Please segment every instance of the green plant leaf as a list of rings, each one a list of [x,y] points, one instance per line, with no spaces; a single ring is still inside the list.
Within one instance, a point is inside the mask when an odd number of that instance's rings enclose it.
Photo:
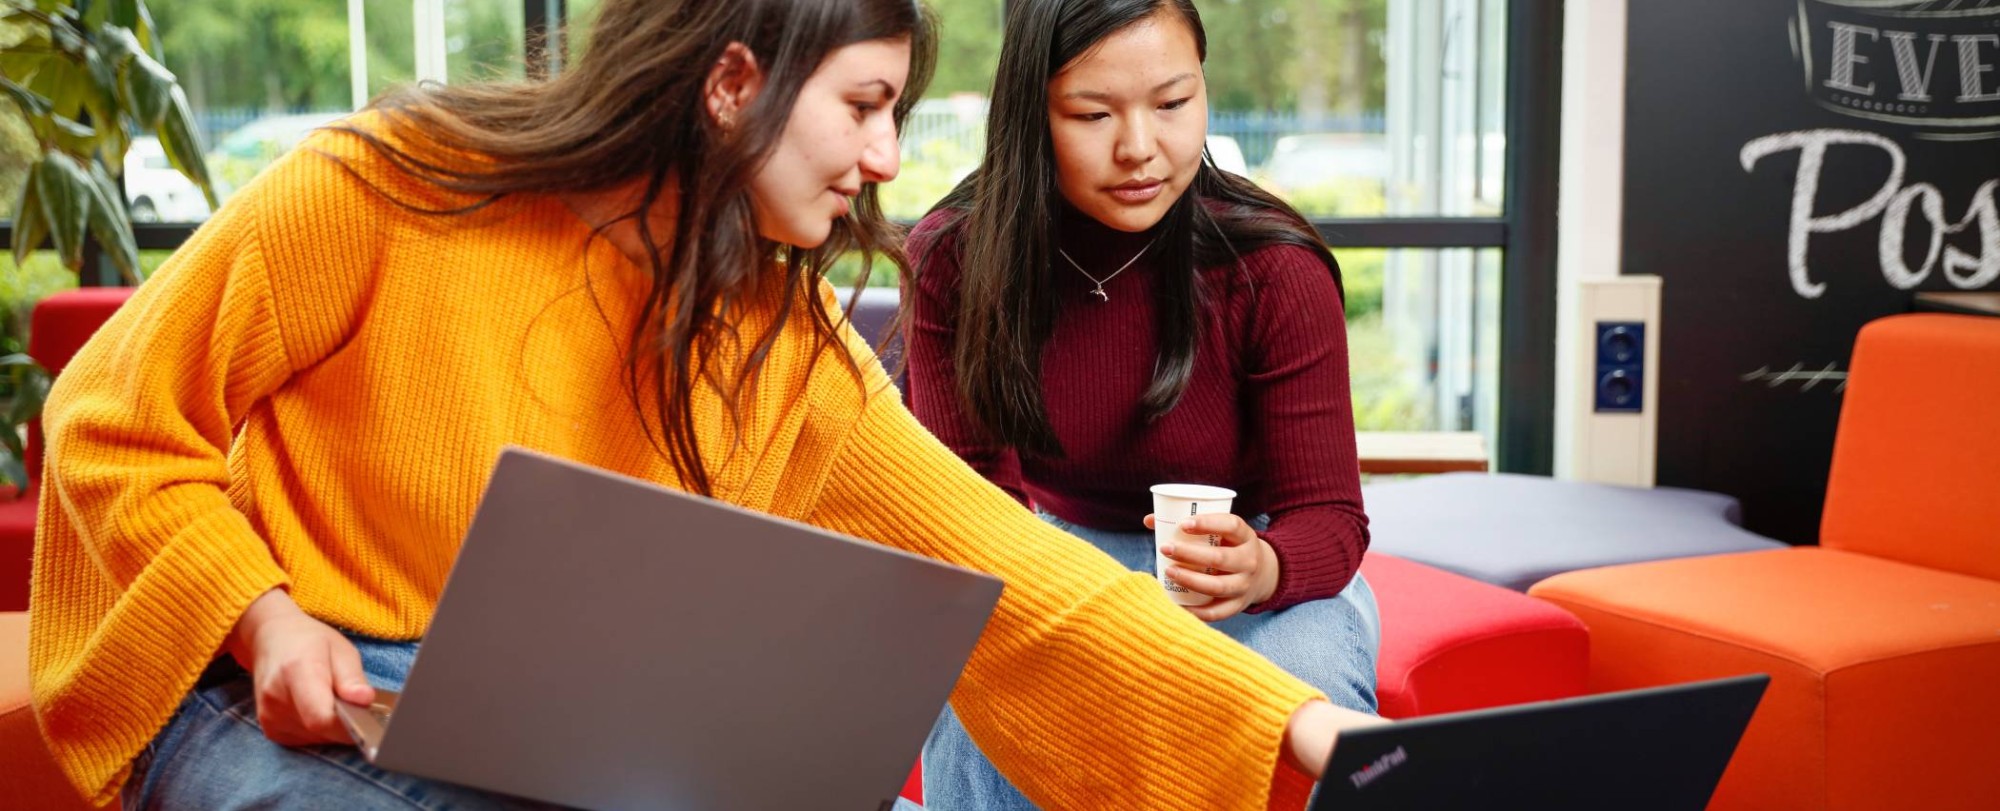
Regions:
[[[39,417],[45,405],[49,383],[46,373],[38,366],[34,366],[32,373],[18,374],[12,405],[9,409],[9,418],[12,424],[17,426]]]
[[[212,210],[220,207],[196,131],[193,114],[183,91],[177,84],[170,88],[171,105],[157,133],[171,164],[203,191],[206,201]]]
[[[12,237],[12,252],[17,267],[24,265],[30,252],[38,248],[47,235],[47,222],[41,207],[36,173],[30,171],[24,179],[22,194],[14,209],[15,213]]]
[[[155,60],[164,63],[165,59],[161,39],[157,34],[157,26],[144,0],[133,0],[136,6],[139,19],[138,24],[133,27],[141,43]]]
[[[157,130],[172,104],[171,89],[176,85],[176,77],[163,66],[144,53],[136,54],[121,76],[121,87],[125,90],[128,108],[139,126],[146,131]]]
[[[99,139],[97,131],[90,127],[62,116],[52,115],[49,119],[47,140],[51,141],[64,151],[80,155],[88,155],[97,148]]]
[[[0,455],[0,472],[10,477],[13,483],[25,487],[25,471],[20,470],[19,461],[26,456],[19,427],[41,415],[51,383],[51,377],[43,366],[27,355],[19,352],[0,357],[0,373],[5,375],[10,386],[11,401],[4,417],[4,425],[0,425],[0,446],[4,446],[6,453]]]
[[[109,6],[111,22],[116,25],[128,28],[136,28],[141,21],[139,0],[112,0],[104,4]]]
[[[108,55],[96,47],[86,47],[83,62],[87,79],[83,96],[84,107],[89,111],[92,123],[113,143],[122,143],[123,123],[118,102],[118,80],[115,65]],[[117,165],[122,165],[124,150],[121,144],[116,151]]]
[[[48,58],[48,54],[31,52],[20,50],[10,50],[0,53],[0,75],[12,81],[23,83],[30,81],[35,73],[41,68],[43,62]]]
[[[35,169],[43,211],[48,227],[52,246],[65,265],[74,270],[81,270],[84,240],[92,199],[89,176],[75,158],[57,150],[45,155]]]
[[[136,40],[132,37],[128,28],[116,25],[107,25],[97,29],[94,44],[104,60],[115,70],[133,53],[137,50]]]
[[[52,378],[39,363],[25,353],[13,353],[0,358],[0,373],[6,374],[11,384],[12,401],[5,416],[6,424],[0,427],[0,440],[13,440],[4,442],[8,449],[18,454],[23,450],[19,445],[18,426],[38,417],[43,409]]]
[[[174,74],[146,53],[131,31],[116,26],[107,28],[104,34],[108,53],[115,54],[120,100],[138,128],[147,131],[157,130],[171,103],[170,89],[177,83]]]
[[[29,89],[49,100],[52,112],[74,119],[83,107],[83,98],[87,80],[66,55],[47,59],[28,85]]]
[[[123,273],[128,282],[135,285],[141,282],[136,242],[119,187],[100,163],[92,162],[90,168],[92,204],[89,222],[89,231]]]
[[[13,80],[25,84],[40,68],[43,62],[53,56],[55,52],[46,29],[37,24],[28,23],[31,27],[20,40],[0,51],[0,73]]]
[[[11,98],[26,117],[46,116],[50,114],[51,106],[47,99],[8,78],[0,77],[0,92]]]
[[[62,14],[63,11],[71,11],[66,7],[59,7],[53,10],[44,7],[43,11],[50,11],[54,14],[48,27],[50,38],[57,49],[73,57],[80,57],[82,48],[86,45],[84,37],[75,27],[73,14]]]
[[[29,487],[25,468],[21,460],[23,454],[12,453],[10,448],[8,453],[0,454],[0,476],[5,476],[8,483],[13,484],[18,490],[23,490]],[[21,496],[17,493],[16,498]]]

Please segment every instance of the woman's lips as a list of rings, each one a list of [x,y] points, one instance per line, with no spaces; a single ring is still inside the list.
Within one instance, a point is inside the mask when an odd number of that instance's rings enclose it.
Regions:
[[[1129,204],[1139,204],[1151,201],[1159,195],[1164,187],[1164,183],[1159,181],[1138,185],[1125,185],[1112,188],[1108,190],[1110,195],[1118,201]]]

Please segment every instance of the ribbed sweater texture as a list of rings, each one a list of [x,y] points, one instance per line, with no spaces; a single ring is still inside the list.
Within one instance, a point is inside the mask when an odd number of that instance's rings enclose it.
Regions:
[[[461,204],[402,176],[350,134],[320,133],[243,189],[134,295],[67,367],[47,402],[48,486],[41,502],[32,594],[30,661],[36,717],[57,761],[88,798],[111,800],[141,748],[162,728],[252,598],[283,586],[306,612],[335,626],[386,639],[421,638],[498,451],[514,444],[675,487],[681,482],[649,440],[622,382],[627,335],[648,277],[551,197],[512,196],[476,214],[440,217],[407,209]],[[1007,589],[953,696],[963,720],[992,760],[1032,799],[1049,808],[1188,810],[1300,807],[1310,784],[1278,759],[1287,717],[1315,692],[1165,601],[1155,583],[1042,523],[958,460],[901,406],[880,366],[850,329],[828,345],[797,315],[784,327],[760,377],[759,395],[732,420],[715,391],[698,387],[692,406],[716,498],[998,575]],[[772,322],[783,296],[776,285],[726,315],[750,336]],[[731,379],[748,349],[726,347],[709,361]],[[859,360],[859,380],[837,354]]]
[[[1144,533],[1143,518],[1152,508],[1150,486],[1171,481],[1229,487],[1239,493],[1231,508],[1240,516],[1270,516],[1264,536],[1280,562],[1277,591],[1251,611],[1269,611],[1338,594],[1354,576],[1369,540],[1359,481],[1342,302],[1332,273],[1307,248],[1285,245],[1250,250],[1235,264],[1197,269],[1207,293],[1189,385],[1172,411],[1149,421],[1142,402],[1162,353],[1154,294],[1172,249],[1155,242],[1157,230],[1131,234],[1112,229],[1065,205],[1058,217],[1059,246],[1070,257],[1054,256],[1047,287],[1059,305],[1055,326],[1038,359],[1043,405],[1064,454],[1059,458],[1024,453],[995,441],[978,425],[961,395],[954,357],[963,269],[949,211],[931,214],[913,231],[910,252],[919,267],[908,336],[910,408],[941,440],[997,486],[1068,522],[1098,529]],[[1108,299],[1092,294],[1101,279]]]

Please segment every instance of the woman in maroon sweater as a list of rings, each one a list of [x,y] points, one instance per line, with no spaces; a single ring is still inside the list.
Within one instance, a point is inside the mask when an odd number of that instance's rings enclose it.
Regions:
[[[909,389],[913,410],[934,433],[989,479],[1135,570],[1153,569],[1149,486],[1165,482],[1207,483],[1236,489],[1235,515],[1203,516],[1195,530],[1223,536],[1222,547],[1176,548],[1168,577],[1214,600],[1188,610],[1325,692],[1336,704],[1372,713],[1379,632],[1374,599],[1357,570],[1368,540],[1359,487],[1338,267],[1314,230],[1288,205],[1206,160],[1205,36],[1188,0],[1027,0],[1011,3],[988,125],[987,160],[918,225],[910,240],[913,274],[906,284]],[[1033,807],[989,765],[948,709],[924,750],[927,804],[942,811]],[[1189,752],[1188,767],[1198,773],[1201,753]]]

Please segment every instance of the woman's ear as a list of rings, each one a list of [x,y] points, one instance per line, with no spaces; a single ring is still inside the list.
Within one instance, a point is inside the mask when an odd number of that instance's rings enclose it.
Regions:
[[[733,131],[742,114],[762,89],[763,75],[754,55],[748,47],[739,42],[730,42],[709,72],[704,89],[704,103],[711,120],[724,131]]]

